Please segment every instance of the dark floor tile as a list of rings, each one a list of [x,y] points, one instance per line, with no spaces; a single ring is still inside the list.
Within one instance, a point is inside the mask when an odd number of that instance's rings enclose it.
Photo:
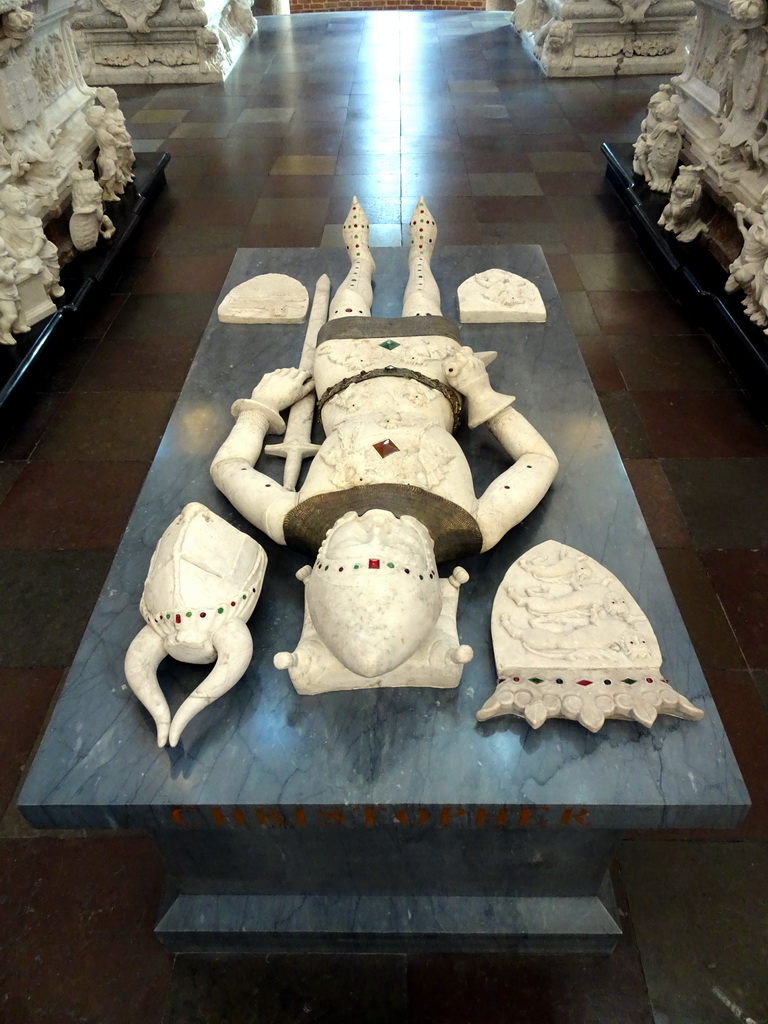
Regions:
[[[553,222],[546,198],[538,196],[476,196],[474,202],[478,220],[483,223],[516,222]]]
[[[694,843],[632,840],[622,844],[620,860],[648,989],[657,1022],[673,1024],[733,1024],[734,1020],[760,1019],[768,1005],[768,973],[763,969],[768,953],[763,923],[768,909],[763,879],[768,868],[768,845],[757,843]],[[729,1004],[739,1011],[739,1018]]]
[[[625,934],[611,957],[526,957],[498,954],[410,956],[408,960],[408,1019],[424,1024],[583,1024],[652,1024],[653,1020],[637,951],[630,935]]]
[[[768,710],[768,670],[752,670],[751,675],[755,686],[762,700],[765,709]]]
[[[657,548],[667,548],[690,547],[692,543],[691,534],[679,506],[674,492],[660,463],[653,459],[627,459],[624,464],[631,482],[653,541]]]
[[[182,261],[175,257],[161,253],[157,254],[147,262],[132,289],[135,294],[180,293],[196,293],[205,292],[218,294],[232,261],[232,255],[226,251],[216,251],[208,254],[190,253]]]
[[[264,223],[253,221],[245,231],[242,241],[243,246],[249,248],[292,247],[315,247],[320,245],[323,234],[324,225],[316,223],[290,225],[283,222],[275,223]]]
[[[62,1024],[66,1022],[107,1022],[117,1024],[161,1024],[170,978],[171,958],[153,936],[152,927],[163,884],[163,866],[149,839],[138,836],[70,839],[45,838],[7,841],[0,846],[0,890],[5,896],[0,902],[0,989],[3,993],[3,1016],[11,1024]]]
[[[1,503],[13,486],[16,480],[23,470],[25,465],[24,461],[19,460],[13,461],[4,460],[0,462],[0,501]]]
[[[111,549],[116,547],[137,497],[148,468],[146,464],[129,462],[113,463],[51,463],[36,461],[27,465],[0,508],[0,548]]]
[[[42,460],[57,461],[123,461],[146,462],[151,461],[174,406],[178,392],[142,391],[138,392],[102,392],[74,393],[67,396],[36,450],[35,457]]]
[[[709,577],[729,619],[750,669],[768,669],[768,549],[752,550],[714,550],[702,552],[701,557]]]
[[[651,444],[635,405],[631,394],[625,391],[599,392],[600,402],[620,454],[624,459],[643,459],[652,457]]]
[[[623,221],[625,216],[623,209],[613,195],[608,193],[606,185],[603,192],[590,195],[571,195],[547,196],[546,200],[551,210],[551,217],[558,222],[592,222],[596,220],[603,222],[612,220]]]
[[[313,956],[283,955],[237,957],[181,956],[176,959],[172,980],[170,1004],[166,1024],[253,1024],[283,1024],[287,1022],[349,1024],[389,1024],[406,1019],[405,974],[405,956],[338,956],[318,954]]]
[[[463,171],[456,173],[432,171],[420,173],[403,170],[401,180],[401,187],[403,194],[424,195],[430,202],[433,196],[470,196],[472,191],[469,176]]]
[[[603,253],[576,253],[572,257],[582,282],[582,287],[588,291],[655,291],[661,286],[658,279],[639,251],[635,252]]]
[[[570,221],[562,221],[558,225],[569,252],[574,253],[593,253],[632,252],[636,251],[637,241],[627,224],[619,221],[607,221],[599,218],[590,222],[574,220]]]
[[[695,334],[696,327],[683,308],[662,292],[646,291],[626,291],[590,291],[590,299],[602,329],[613,334],[628,332],[633,333],[650,330],[655,334]],[[566,230],[563,235],[568,239]]]
[[[528,155],[521,153],[509,153],[490,150],[476,149],[465,153],[466,170],[470,173],[508,172],[529,172],[531,168]]]
[[[4,460],[27,460],[32,456],[45,432],[57,414],[65,398],[64,393],[40,393],[30,397],[28,404],[23,413],[18,413],[13,427],[0,442],[0,457]]]
[[[595,170],[579,171],[537,172],[536,177],[544,195],[549,197],[572,196],[587,196],[591,197],[599,195],[604,187],[603,173]]]
[[[512,223],[506,222],[481,224],[482,234],[482,242],[492,244],[499,243],[532,244],[539,245],[546,256],[565,253],[566,249],[558,225],[550,222],[529,222],[521,221]]]
[[[329,205],[327,198],[304,198],[292,199],[271,197],[258,199],[249,227],[259,224],[277,224],[281,223],[287,228],[291,226],[297,227],[309,224],[313,226],[325,224],[327,217],[327,213]]]
[[[185,257],[190,254],[227,251],[234,257],[235,250],[242,244],[245,229],[244,224],[230,227],[215,226],[204,223],[191,224],[183,223],[165,229],[152,251],[144,253],[151,257],[157,250],[163,254],[175,254]]]
[[[569,255],[565,254],[547,256],[547,263],[558,290],[561,294],[566,291],[580,291],[584,289],[572,259]]]
[[[258,198],[268,186],[269,176],[265,173],[261,175],[254,174],[251,191],[244,195],[217,196],[215,202],[212,195],[205,196],[200,194],[189,197],[177,219],[177,224],[196,224],[204,223],[210,228],[235,228],[250,220]]]
[[[112,553],[103,551],[65,551],[5,550],[0,553],[0,591],[6,596],[0,607],[0,636],[4,637],[0,650],[0,666],[6,668],[60,667],[70,664],[112,559]]]
[[[768,515],[763,514],[768,507],[768,459],[701,458],[697,459],[665,459],[663,463],[664,471],[671,484],[697,548],[754,548],[768,545]]]
[[[131,295],[108,332],[106,342],[111,343],[124,339],[138,340],[156,338],[158,334],[158,326],[162,325],[171,337],[199,337],[207,324],[211,312],[212,297],[219,289],[213,288],[208,292],[193,294],[145,294]]]
[[[731,623],[725,613],[699,555],[691,549],[661,549],[659,556],[696,652],[705,672],[727,669],[742,669],[746,667],[745,661]]]
[[[39,669],[21,670],[1,669],[0,677],[0,818],[3,815],[18,785],[42,723],[62,675],[60,669]]]
[[[113,293],[106,297],[94,308],[84,315],[81,328],[78,333],[82,338],[93,339],[101,339],[119,314],[128,297],[128,291],[120,288],[116,282]],[[140,234],[144,234],[143,230]]]
[[[534,171],[538,174],[546,174],[554,172],[561,174],[568,174],[572,172],[586,172],[600,169],[600,165],[594,154],[586,152],[531,152],[527,154],[527,158]]]
[[[574,333],[585,335],[598,333],[599,328],[587,294],[583,291],[568,291],[561,294],[561,298],[567,318]]]
[[[322,201],[331,195],[334,184],[334,177],[330,175],[270,175],[261,191],[257,206],[267,199],[280,199],[285,200],[315,198]]]
[[[478,223],[474,201],[471,196],[426,195],[430,211],[434,214],[440,232],[450,224],[467,223],[474,224]],[[403,195],[401,203],[401,214],[399,218],[407,225],[418,203],[420,196],[419,192]]]
[[[716,392],[700,391],[634,391],[635,401],[648,433],[656,456],[668,458],[733,457],[768,456],[768,431],[746,403],[740,392],[721,390]]]
[[[687,390],[735,389],[739,386],[732,374],[715,350],[709,338],[702,334],[677,334],[661,335],[639,333],[631,334],[611,335],[609,339],[628,387],[634,390]]]
[[[616,363],[612,350],[607,343],[604,335],[598,334],[579,334],[576,339],[590,375],[594,388],[599,391],[620,391],[625,389],[625,383]]]

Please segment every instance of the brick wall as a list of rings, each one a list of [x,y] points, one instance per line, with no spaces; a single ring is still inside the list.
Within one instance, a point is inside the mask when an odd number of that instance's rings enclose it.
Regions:
[[[290,13],[300,13],[326,11],[393,10],[486,10],[486,0],[290,0]]]

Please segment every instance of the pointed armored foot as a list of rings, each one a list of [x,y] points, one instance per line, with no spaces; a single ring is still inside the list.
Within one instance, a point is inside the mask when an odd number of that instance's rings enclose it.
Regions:
[[[343,239],[351,261],[362,256],[373,262],[369,249],[370,225],[366,214],[355,195],[342,230]]]
[[[128,685],[153,718],[157,731],[157,745],[164,748],[168,738],[171,721],[170,709],[157,681],[157,668],[167,654],[162,638],[147,624],[134,639],[128,649],[125,659],[125,674]]]
[[[419,200],[412,215],[409,230],[409,260],[422,256],[429,260],[434,250],[437,238],[437,225],[422,196]]]

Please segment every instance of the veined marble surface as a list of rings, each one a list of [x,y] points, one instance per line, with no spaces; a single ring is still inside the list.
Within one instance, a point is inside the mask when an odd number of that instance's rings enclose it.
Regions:
[[[213,455],[231,427],[231,401],[247,396],[264,371],[299,361],[303,327],[218,324],[215,310],[21,795],[20,808],[35,826],[194,828],[286,825],[333,813],[337,824],[365,823],[368,808],[376,822],[394,826],[400,809],[409,821],[470,827],[482,820],[501,823],[499,808],[512,808],[503,820],[509,827],[530,822],[524,809],[534,807],[545,825],[585,824],[595,828],[734,826],[749,806],[744,784],[542,255],[538,246],[447,246],[438,248],[432,261],[447,317],[457,318],[456,289],[470,274],[489,266],[502,267],[536,282],[547,307],[547,323],[462,326],[463,341],[477,350],[499,349],[490,373],[494,388],[517,395],[517,407],[554,447],[562,468],[540,506],[488,554],[462,561],[470,576],[459,603],[459,638],[476,650],[457,691],[420,689],[338,692],[309,697],[296,695],[286,674],[272,668],[272,654],[295,643],[301,631],[303,589],[293,575],[307,560],[257,534],[270,559],[262,596],[251,622],[255,657],[242,682],[189,725],[177,749],[157,749],[150,719],[127,688],[122,672],[124,652],[141,623],[137,606],[151,553],[166,524],[190,501],[200,501],[241,529],[254,533],[214,487],[207,472]],[[651,620],[663,654],[663,672],[673,686],[707,713],[702,722],[663,720],[649,730],[635,723],[610,722],[595,736],[571,721],[552,721],[536,733],[518,718],[478,724],[474,714],[496,685],[489,629],[492,598],[509,565],[526,550],[553,537],[596,558],[625,584]],[[336,286],[349,266],[343,249],[239,250],[221,293],[262,272],[290,273],[310,289],[324,271]],[[406,249],[377,249],[373,316],[398,316],[407,275]],[[480,492],[506,465],[503,453],[486,427],[459,431]],[[174,710],[205,670],[166,661],[159,676]],[[260,465],[281,481],[283,460],[265,457]]]

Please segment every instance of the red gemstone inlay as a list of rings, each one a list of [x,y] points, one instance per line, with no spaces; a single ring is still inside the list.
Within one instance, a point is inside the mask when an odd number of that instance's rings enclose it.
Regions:
[[[369,559],[368,564],[368,569],[380,569],[380,559]]]
[[[180,624],[181,622],[181,618],[180,614],[176,614],[175,616],[175,620],[177,624]]]
[[[385,458],[389,455],[399,451],[400,450],[394,442],[387,438],[373,445],[374,448],[380,456],[381,458]]]
[[[206,617],[206,612],[201,612],[200,615],[201,619],[202,618]]]
[[[235,601],[232,601],[230,602],[232,607],[235,607],[236,603]]]
[[[651,683],[653,682],[653,679],[649,677],[647,677],[646,680],[646,682]]]
[[[516,682],[519,681],[520,677],[516,676],[514,676],[512,680]]]
[[[592,681],[581,679],[583,680],[580,680],[576,681],[576,685],[584,686],[585,687],[593,684]]]

